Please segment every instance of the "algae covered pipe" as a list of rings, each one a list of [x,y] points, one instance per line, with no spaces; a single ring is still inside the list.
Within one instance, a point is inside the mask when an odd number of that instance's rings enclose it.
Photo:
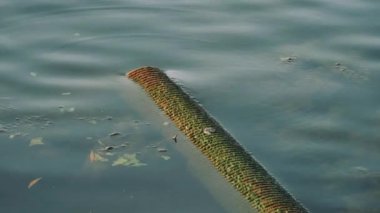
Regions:
[[[224,177],[250,202],[251,206],[255,208],[260,212],[307,212],[307,210],[296,200],[249,154],[244,149],[234,138],[199,105],[187,94],[167,76],[160,69],[152,67],[141,67],[128,72],[127,76],[140,85],[159,107],[176,125],[190,140],[211,162]]]

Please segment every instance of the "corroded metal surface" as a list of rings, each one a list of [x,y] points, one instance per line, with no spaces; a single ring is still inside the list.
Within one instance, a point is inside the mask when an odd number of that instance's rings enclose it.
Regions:
[[[153,67],[142,67],[131,71],[127,74],[129,78],[138,83],[149,95],[153,100],[172,120],[177,126],[192,142],[212,163],[223,176],[249,201],[254,208],[261,212],[307,212],[307,210],[298,202],[283,188],[279,184],[259,163],[238,144],[236,140],[213,119],[208,115],[206,111],[193,100],[177,85],[160,70]]]

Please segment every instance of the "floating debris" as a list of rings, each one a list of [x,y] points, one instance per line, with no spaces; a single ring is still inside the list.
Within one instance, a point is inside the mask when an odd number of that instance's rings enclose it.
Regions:
[[[297,57],[291,56],[289,57],[283,57],[279,59],[283,62],[285,62],[290,63],[295,62],[296,58]]]
[[[96,161],[96,157],[94,152],[95,151],[91,150],[89,156],[90,163],[91,162],[95,162]]]
[[[61,95],[66,96],[71,95],[71,92],[65,92],[61,93]]]
[[[116,154],[112,152],[106,152],[105,155],[108,156],[114,156]]]
[[[342,65],[340,62],[336,62],[338,63],[335,63],[335,67],[340,71],[343,72],[347,70],[347,67]]]
[[[68,112],[74,112],[75,111],[75,107],[65,108],[67,107],[60,105],[62,106],[58,106],[59,110],[61,113]]]
[[[172,138],[172,139],[176,144],[177,142],[177,135],[174,135]]]
[[[157,148],[157,151],[162,153],[163,152],[167,152],[168,150],[164,148]]]
[[[34,72],[30,72],[30,74],[32,77],[36,77],[37,75],[38,74]]]
[[[38,177],[40,178],[33,179],[33,180],[29,182],[28,187],[29,190],[31,188],[38,183],[42,178],[43,177]]]
[[[66,110],[64,110],[64,106],[58,106],[60,112],[62,113]]]
[[[125,154],[121,156],[116,160],[112,163],[112,166],[129,166],[136,167],[144,166],[148,165],[145,163],[141,163],[136,157],[136,153],[132,153],[134,154]]]
[[[216,132],[215,128],[211,127],[207,127],[203,129],[203,133],[207,135],[211,135],[211,134]]]
[[[170,160],[172,158],[169,156],[165,155],[161,155],[161,158],[165,160]]]
[[[121,133],[119,132],[112,132],[114,133],[110,133],[109,136],[112,137],[121,135]]]
[[[165,126],[167,126],[171,123],[167,122],[164,122],[163,125]]]
[[[8,136],[10,137],[8,138],[13,139],[18,136],[21,136],[21,133],[17,132],[19,133],[15,133]]]
[[[335,69],[342,75],[348,79],[358,81],[368,80],[368,73],[367,73],[364,71],[356,71],[351,69],[339,62],[336,62],[335,65]]]
[[[107,152],[111,151],[116,147],[110,146],[106,146],[104,149],[104,151],[108,151]]]
[[[92,150],[91,151],[89,155],[90,162],[94,162],[98,161],[103,162],[107,162],[108,160],[108,159],[103,157],[97,153]]]
[[[43,139],[42,137],[36,137],[38,138],[33,138],[30,142],[29,146],[42,145],[44,144]]]
[[[47,126],[49,126],[53,124],[53,122],[51,121],[46,121],[44,125]]]
[[[96,161],[107,162],[108,160],[108,159],[103,157],[100,155],[96,153],[95,154]]]
[[[65,112],[65,107],[63,106],[59,106],[58,108],[60,112]]]

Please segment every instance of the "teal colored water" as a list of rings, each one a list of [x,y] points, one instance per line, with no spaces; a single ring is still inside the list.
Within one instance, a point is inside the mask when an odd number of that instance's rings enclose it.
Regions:
[[[367,0],[349,0],[279,1],[275,0],[231,1],[128,1],[115,0],[49,1],[3,0],[0,4],[0,180],[2,184],[0,192],[0,212],[247,212],[246,203],[240,201],[229,188],[219,189],[223,184],[211,167],[201,168],[206,161],[199,160],[200,156],[183,138],[176,144],[171,141],[172,134],[180,134],[166,120],[137,87],[123,76],[127,70],[144,65],[159,66],[181,84],[246,148],[268,169],[273,176],[312,212],[379,212],[380,182],[380,97],[379,74],[380,60],[380,2]],[[27,187],[31,181],[41,177],[39,181]]]

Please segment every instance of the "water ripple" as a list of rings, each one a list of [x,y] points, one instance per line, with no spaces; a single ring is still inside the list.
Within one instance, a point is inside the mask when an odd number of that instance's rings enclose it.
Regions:
[[[55,16],[64,16],[75,13],[83,15],[83,13],[88,12],[97,12],[96,15],[99,15],[98,11],[105,11],[109,14],[108,12],[113,11],[118,11],[122,12],[129,11],[134,11],[138,12],[140,11],[152,13],[173,12],[177,13],[192,12],[197,12],[195,11],[181,8],[169,7],[159,7],[155,6],[155,7],[145,5],[143,6],[133,6],[111,5],[107,6],[103,5],[104,6],[82,7],[77,7],[61,9],[34,13],[26,13],[26,15],[19,16],[16,18],[9,18],[2,21],[4,26],[0,28],[0,32],[10,30],[19,27],[23,25],[29,25],[34,22],[37,22],[38,20],[49,19]]]

